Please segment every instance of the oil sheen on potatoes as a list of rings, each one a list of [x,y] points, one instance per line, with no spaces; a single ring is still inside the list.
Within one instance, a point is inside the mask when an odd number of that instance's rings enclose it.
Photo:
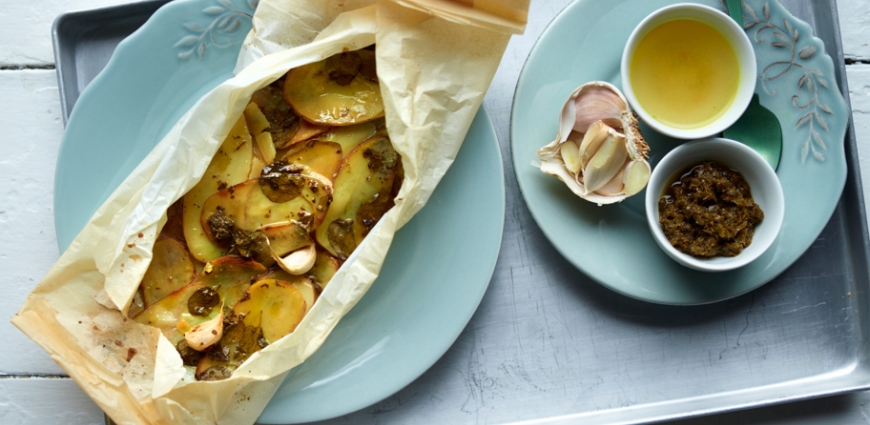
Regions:
[[[734,100],[737,92],[740,75],[738,59],[734,49],[722,34],[706,23],[688,19],[681,19],[666,22],[652,29],[640,42],[634,52],[630,66],[630,80],[637,100],[648,113],[664,124],[675,128],[690,129],[703,127],[719,118]]]

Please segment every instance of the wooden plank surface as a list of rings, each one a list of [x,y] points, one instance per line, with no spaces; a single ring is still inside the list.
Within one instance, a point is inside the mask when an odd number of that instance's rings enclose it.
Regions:
[[[54,168],[63,131],[50,35],[51,23],[61,12],[122,4],[128,0],[33,0],[4,2],[0,18],[0,98],[5,100],[6,109],[0,117],[0,149],[4,154],[0,159],[0,263],[0,317],[9,318],[16,312],[25,297],[58,257],[53,224],[52,192]],[[0,351],[0,424],[103,424],[102,413],[70,379],[55,376],[64,374],[45,353],[5,320],[0,320],[0,333],[5,349]],[[839,0],[839,12],[851,99],[862,168],[865,197],[870,199],[870,89],[870,0]],[[678,424],[725,423],[772,424],[799,423],[870,423],[870,393],[861,393],[807,403],[796,407],[777,407],[719,416],[711,420],[685,421]],[[509,108],[493,113],[493,120],[504,122],[509,119]],[[45,69],[13,70],[20,67]],[[505,90],[509,87],[495,87],[491,90]],[[511,77],[520,71],[510,70]],[[790,417],[788,411],[798,412]]]

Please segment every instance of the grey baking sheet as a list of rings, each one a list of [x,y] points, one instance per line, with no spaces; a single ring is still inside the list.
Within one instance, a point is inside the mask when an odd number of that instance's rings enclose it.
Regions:
[[[506,227],[500,257],[489,289],[473,319],[443,358],[411,385],[382,402],[326,423],[339,424],[372,423],[503,423],[534,420],[543,422],[608,424],[662,421],[824,396],[870,388],[870,318],[868,236],[854,131],[851,122],[846,135],[847,161],[850,170],[844,194],[830,222],[805,255],[777,279],[745,296],[711,305],[688,307],[660,306],[626,298],[601,287],[563,259],[539,230],[523,202],[513,172],[505,115],[517,80],[496,80],[487,99],[501,142],[507,181]],[[139,4],[65,15],[57,20],[54,33],[61,95],[65,118],[83,88],[104,65],[118,41],[153,13]],[[835,0],[787,0],[782,3],[799,18],[809,22],[835,60],[838,86],[849,102]],[[726,415],[690,423],[735,423],[735,417]],[[765,414],[772,417],[791,410],[786,407]],[[831,403],[801,404],[805,410]],[[529,54],[521,48],[507,54]]]

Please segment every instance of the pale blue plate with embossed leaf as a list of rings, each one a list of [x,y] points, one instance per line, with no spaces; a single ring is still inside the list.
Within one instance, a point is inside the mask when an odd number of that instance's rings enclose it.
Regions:
[[[804,253],[828,222],[844,188],[847,171],[843,146],[849,111],[837,87],[832,61],[808,24],[793,17],[775,0],[744,0],[745,29],[755,47],[759,78],[756,90],[763,105],[773,112],[782,124],[784,145],[778,173],[785,195],[785,217],[780,236],[763,256],[743,268],[723,273],[704,273],[687,269],[667,257],[656,245],[645,222],[643,192],[619,204],[599,207],[574,196],[559,180],[543,174],[531,164],[536,161],[535,151],[555,138],[560,109],[570,93],[580,85],[593,80],[606,80],[620,87],[619,67],[623,47],[634,27],[652,11],[678,1],[668,0],[580,0],[566,7],[543,33],[530,55],[519,78],[511,117],[511,146],[518,183],[535,221],[562,255],[589,276],[610,289],[631,297],[661,304],[690,305],[720,301],[746,293],[775,278]],[[651,166],[681,141],[661,136],[642,124],[641,129],[651,147]],[[726,10],[719,0],[705,0],[696,2]]]
[[[496,136],[485,109],[479,109],[456,160],[424,208],[396,236],[379,277],[372,288],[335,329],[318,352],[289,375],[261,416],[260,423],[294,423],[330,418],[355,411],[389,396],[420,376],[451,346],[475,311],[491,279],[501,243],[505,203],[503,169]],[[65,249],[99,206],[198,98],[231,76],[242,40],[250,28],[253,0],[180,0],[165,5],[139,30],[119,45],[105,69],[80,96],[70,117],[58,160],[55,188],[55,223],[60,248]]]

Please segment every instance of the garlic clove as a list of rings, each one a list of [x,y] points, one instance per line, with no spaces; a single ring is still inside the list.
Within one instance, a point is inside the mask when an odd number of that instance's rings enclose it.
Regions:
[[[627,109],[626,105],[617,93],[604,86],[593,86],[578,95],[575,99],[572,106],[575,111],[575,121],[573,125],[573,130],[586,133],[591,126],[598,121],[603,121],[611,127],[621,127],[620,119],[623,113]]]
[[[611,128],[601,121],[598,121],[590,127],[584,136],[579,148],[581,168],[585,168],[588,163],[600,148],[602,144],[606,141]]]
[[[560,149],[560,153],[567,169],[574,174],[578,174],[582,167],[578,145],[570,139],[562,143]]]
[[[650,166],[645,160],[632,160],[625,166],[623,176],[623,184],[624,186],[623,193],[628,196],[633,195],[643,190],[650,178],[651,172]]]
[[[616,175],[623,167],[628,156],[625,141],[625,137],[615,132],[608,132],[606,139],[584,169],[583,178],[587,190],[592,192],[596,191],[602,187]]]
[[[287,272],[293,275],[301,275],[308,272],[314,265],[316,258],[316,248],[315,244],[312,244],[307,247],[297,250],[282,258],[276,256],[276,259],[280,267]]]
[[[194,326],[191,329],[184,333],[184,337],[189,347],[197,351],[202,351],[221,340],[223,329],[223,306],[221,306],[219,314],[215,317],[207,321]]]
[[[605,196],[615,196],[623,194],[624,184],[624,168],[622,168],[603,186],[594,192]]]

